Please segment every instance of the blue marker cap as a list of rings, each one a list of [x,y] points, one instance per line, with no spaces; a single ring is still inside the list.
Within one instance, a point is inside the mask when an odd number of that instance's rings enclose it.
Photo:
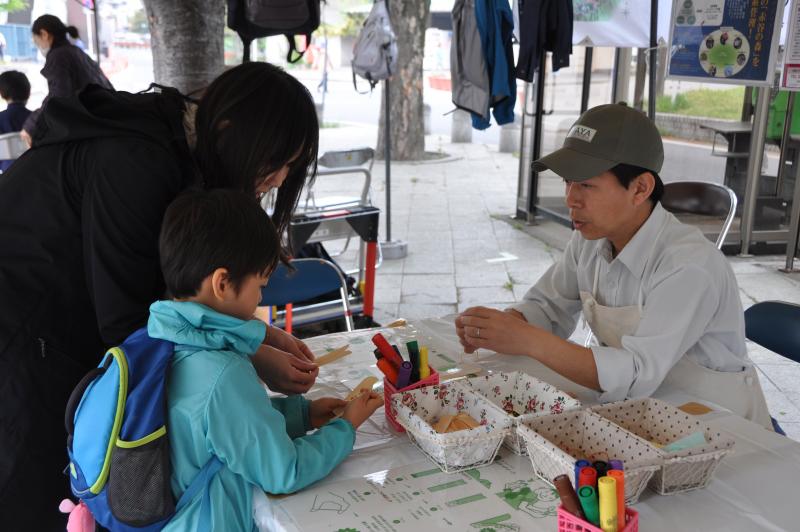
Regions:
[[[624,470],[623,463],[623,461],[619,460],[609,460],[608,465],[609,463],[609,469],[612,470]]]

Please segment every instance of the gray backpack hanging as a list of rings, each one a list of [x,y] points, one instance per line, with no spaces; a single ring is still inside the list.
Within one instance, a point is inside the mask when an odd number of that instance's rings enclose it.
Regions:
[[[356,88],[356,74],[369,82],[371,89],[375,87],[379,81],[387,79],[396,72],[398,51],[396,37],[392,29],[387,6],[384,0],[376,0],[355,42],[352,61],[353,83]]]

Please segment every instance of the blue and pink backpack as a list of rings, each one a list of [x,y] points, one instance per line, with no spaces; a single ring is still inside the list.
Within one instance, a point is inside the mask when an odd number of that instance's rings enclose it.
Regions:
[[[171,517],[202,492],[203,496],[200,524],[208,525],[210,514],[207,485],[222,463],[214,457],[204,466],[178,501],[174,502],[170,482],[171,476],[170,451],[166,422],[167,417],[166,382],[174,347],[174,343],[149,337],[145,327],[130,335],[120,346],[109,349],[98,367],[87,374],[75,388],[68,403],[65,420],[68,436],[67,448],[70,460],[68,471],[72,492],[87,506],[98,523],[114,532],[153,531],[162,529]]]

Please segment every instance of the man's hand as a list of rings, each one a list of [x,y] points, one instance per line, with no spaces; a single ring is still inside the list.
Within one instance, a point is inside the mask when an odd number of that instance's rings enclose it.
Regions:
[[[266,344],[275,348],[293,355],[309,362],[313,362],[315,358],[311,351],[304,342],[281,329],[277,327],[268,326],[268,332],[266,336]]]
[[[334,410],[346,407],[348,403],[342,399],[329,397],[324,397],[310,402],[309,407],[309,414],[312,427],[316,429],[322,426],[332,419],[336,415]]]
[[[456,328],[459,339],[466,352],[471,353],[480,347],[505,354],[522,355],[531,355],[532,344],[539,329],[527,323],[519,312],[506,312],[485,307],[471,307],[462,312],[455,320]]]
[[[257,351],[251,358],[253,364],[260,379],[265,382],[272,391],[289,395],[305,393],[312,387],[318,374],[319,370],[316,365],[284,351],[262,344]]]

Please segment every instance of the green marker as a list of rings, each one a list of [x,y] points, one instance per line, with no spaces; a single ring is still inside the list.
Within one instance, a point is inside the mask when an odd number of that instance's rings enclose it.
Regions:
[[[598,500],[596,492],[594,488],[590,486],[584,486],[580,488],[578,493],[582,509],[587,521],[588,521],[597,526],[600,524]]]

